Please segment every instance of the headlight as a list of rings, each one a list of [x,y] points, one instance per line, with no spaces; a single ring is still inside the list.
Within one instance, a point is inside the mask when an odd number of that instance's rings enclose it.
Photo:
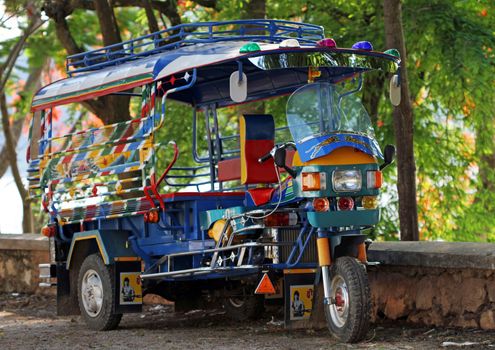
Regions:
[[[362,176],[360,170],[352,169],[347,170],[335,170],[332,175],[332,180],[333,188],[335,192],[353,192],[360,191],[362,186]]]

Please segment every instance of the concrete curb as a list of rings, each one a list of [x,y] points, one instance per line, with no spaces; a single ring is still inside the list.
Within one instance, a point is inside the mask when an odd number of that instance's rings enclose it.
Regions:
[[[48,251],[49,247],[48,240],[47,238],[39,234],[0,234],[0,250],[20,250],[43,251]]]
[[[377,261],[384,265],[399,266],[413,266],[431,268],[467,269],[488,270],[495,270],[495,244],[485,243],[457,242],[378,242],[371,244],[368,253],[368,261]]]

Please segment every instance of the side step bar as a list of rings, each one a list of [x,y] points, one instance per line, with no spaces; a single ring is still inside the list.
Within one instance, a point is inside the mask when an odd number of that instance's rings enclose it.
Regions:
[[[255,265],[242,265],[242,260],[235,263],[237,266],[212,266],[172,271],[168,271],[151,273],[149,269],[141,275],[141,279],[149,279],[167,277],[178,277],[210,273],[213,272],[219,272],[241,270],[259,269],[259,266]],[[168,262],[167,266],[170,266],[170,262],[173,257],[186,256],[209,253],[213,253],[217,254],[221,252],[230,251],[240,249],[239,258],[242,258],[246,249],[250,248],[259,247],[265,248],[271,246],[292,246],[294,242],[265,242],[261,243],[255,242],[250,242],[246,243],[216,248],[201,250],[186,252],[176,253],[164,256],[158,260],[162,263]],[[153,265],[152,269],[153,269],[160,266]]]

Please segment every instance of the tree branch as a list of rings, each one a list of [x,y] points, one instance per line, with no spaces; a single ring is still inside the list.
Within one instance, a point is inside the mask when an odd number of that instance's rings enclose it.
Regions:
[[[158,32],[159,30],[158,24],[155,15],[154,15],[152,6],[150,0],[142,0],[142,4],[146,12],[147,19],[148,21],[148,25],[150,33]]]
[[[194,0],[194,2],[201,6],[210,8],[215,9],[216,9],[217,4],[217,0]]]
[[[0,94],[4,93],[5,86],[8,80],[18,58],[28,38],[32,34],[44,23],[38,13],[34,14],[36,15],[31,16],[28,26],[23,32],[18,42],[14,46],[14,48],[10,51],[8,56],[4,64],[0,68]]]
[[[44,64],[39,67],[34,68],[29,75],[23,90],[20,94],[22,99],[26,100],[31,98],[33,91],[38,89],[40,86],[40,80],[41,74],[44,68]],[[21,133],[25,118],[21,117],[17,117],[14,121],[11,126],[11,132],[13,137],[14,147],[16,147]],[[0,178],[4,175],[7,170],[9,166],[7,145],[4,144],[0,152]]]

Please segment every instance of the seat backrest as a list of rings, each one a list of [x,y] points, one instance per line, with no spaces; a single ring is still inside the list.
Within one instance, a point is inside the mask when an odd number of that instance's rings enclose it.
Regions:
[[[275,127],[273,116],[264,114],[254,115],[245,115],[241,116],[239,124],[240,130],[240,147],[241,169],[241,184],[271,183],[277,182],[277,177],[272,158],[263,163],[259,163],[258,159],[270,151],[274,147]]]

